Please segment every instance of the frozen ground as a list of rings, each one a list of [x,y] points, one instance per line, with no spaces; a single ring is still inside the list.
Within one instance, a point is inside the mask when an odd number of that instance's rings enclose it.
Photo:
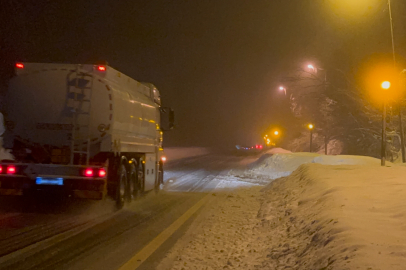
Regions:
[[[316,269],[406,269],[406,183],[404,179],[406,167],[391,164],[387,167],[380,167],[379,160],[367,157],[347,156],[324,156],[306,153],[280,153],[263,157],[250,165],[246,171],[233,171],[222,177],[217,191],[213,192],[209,202],[192,224],[186,233],[176,244],[160,264],[158,269],[297,269],[303,270]],[[282,172],[286,177],[275,180]]]

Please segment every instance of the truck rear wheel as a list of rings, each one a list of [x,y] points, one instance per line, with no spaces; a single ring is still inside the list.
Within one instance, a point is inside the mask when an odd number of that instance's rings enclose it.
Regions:
[[[124,205],[127,192],[126,193],[127,187],[127,172],[124,164],[120,164],[117,171],[117,178],[116,197],[116,205],[117,209],[121,209]]]

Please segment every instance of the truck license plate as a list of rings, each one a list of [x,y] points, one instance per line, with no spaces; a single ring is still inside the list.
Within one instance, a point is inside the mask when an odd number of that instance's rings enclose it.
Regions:
[[[47,178],[37,177],[36,180],[36,184],[39,185],[63,185],[63,178]]]

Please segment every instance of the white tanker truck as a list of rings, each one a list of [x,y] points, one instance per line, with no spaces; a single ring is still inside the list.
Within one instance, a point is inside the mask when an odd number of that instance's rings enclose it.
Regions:
[[[86,65],[42,63],[16,63],[16,75],[10,81],[5,100],[4,112],[7,129],[4,140],[12,143],[10,147],[15,160],[2,160],[0,167],[0,195],[24,195],[38,192],[67,194],[75,197],[100,200],[108,195],[115,199],[119,209],[126,202],[136,198],[139,194],[149,190],[158,190],[163,181],[163,162],[165,158],[162,147],[162,139],[163,131],[173,128],[174,114],[170,108],[161,107],[160,93],[153,84],[141,83],[106,65]]]

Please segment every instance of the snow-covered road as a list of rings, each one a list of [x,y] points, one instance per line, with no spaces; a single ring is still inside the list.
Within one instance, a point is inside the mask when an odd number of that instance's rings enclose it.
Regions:
[[[388,167],[381,167],[379,160],[369,157],[347,156],[327,156],[310,153],[291,153],[282,149],[274,149],[261,156],[237,156],[225,154],[194,155],[173,160],[166,164],[165,184],[160,195],[149,194],[119,212],[111,211],[113,203],[108,201],[88,204],[50,205],[44,208],[36,208],[34,203],[23,211],[10,201],[2,201],[0,217],[0,251],[4,255],[0,259],[0,269],[108,269],[131,270],[160,269],[299,269],[403,269],[406,264],[406,240],[404,232],[406,221],[406,185],[404,179],[406,167],[388,163]]]
[[[149,194],[118,212],[114,212],[114,202],[110,200],[100,202],[76,200],[72,201],[65,201],[39,198],[30,200],[22,200],[18,198],[4,197],[0,198],[0,269],[117,269],[130,260],[137,251],[141,250],[153,239],[185,213],[221,182],[217,177],[226,174],[232,168],[239,168],[253,159],[224,154],[217,154],[203,155],[195,151],[184,158],[176,158],[166,164],[165,182],[164,189],[158,195]],[[146,261],[143,265],[147,269],[152,269]],[[152,263],[159,259],[153,258]]]

